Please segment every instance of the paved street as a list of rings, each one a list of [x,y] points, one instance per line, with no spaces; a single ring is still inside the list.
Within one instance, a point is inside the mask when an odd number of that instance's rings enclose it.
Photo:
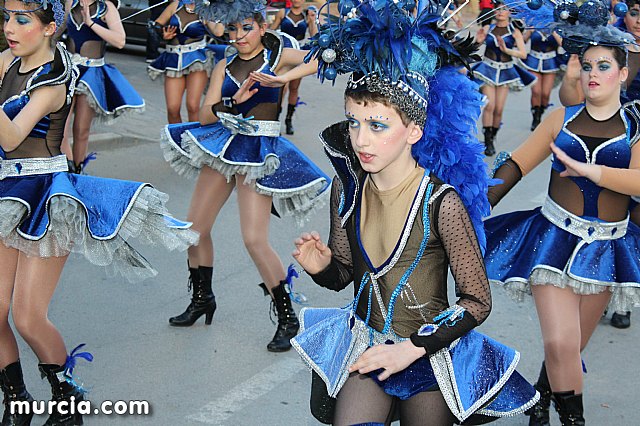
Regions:
[[[273,354],[265,349],[275,329],[269,318],[269,302],[256,285],[261,281],[243,246],[240,234],[236,201],[233,195],[220,215],[214,231],[216,259],[213,288],[219,305],[212,326],[204,326],[203,319],[187,330],[168,327],[168,317],[181,313],[188,304],[186,253],[172,253],[136,244],[158,270],[157,278],[133,285],[121,279],[107,277],[100,269],[75,256],[69,260],[49,313],[52,320],[60,329],[69,349],[83,342],[96,358],[91,365],[80,361],[76,371],[90,392],[89,397],[95,404],[107,400],[148,400],[153,408],[151,416],[97,416],[85,418],[86,425],[136,424],[155,425],[317,425],[308,409],[310,375],[295,353]],[[162,80],[153,82],[146,77],[144,57],[108,52],[107,61],[116,64],[147,101],[145,115],[125,119],[110,127],[96,127],[91,150],[98,151],[98,158],[86,170],[93,175],[148,181],[171,196],[169,208],[178,217],[185,218],[194,182],[178,177],[162,158],[157,137],[166,121]],[[590,425],[637,425],[639,415],[635,406],[640,382],[640,370],[635,363],[640,345],[640,314],[629,330],[616,330],[604,319],[583,356],[588,370],[585,393],[586,417]],[[533,302],[515,305],[500,289],[493,289],[494,309],[481,331],[521,351],[520,372],[532,381],[536,379],[542,356],[541,338]],[[301,86],[301,98],[307,104],[299,108],[295,118],[296,133],[291,139],[326,171],[331,171],[317,137],[322,128],[342,118],[342,96],[345,80],[339,80],[333,88],[308,77]],[[497,150],[512,150],[529,135],[529,92],[510,93],[503,125],[497,140]],[[549,166],[547,162],[524,179],[495,211],[533,208],[542,202],[548,181]],[[328,209],[325,205],[305,228],[297,228],[292,220],[273,218],[270,238],[286,264],[291,263],[292,240],[303,230],[317,230],[326,237],[328,230]],[[316,286],[306,275],[296,284],[314,306],[344,306],[350,299],[350,291],[335,293]],[[38,375],[34,354],[21,342],[21,357],[27,385],[36,399],[48,399],[49,387]],[[497,422],[503,425],[527,425],[528,418],[522,416]]]

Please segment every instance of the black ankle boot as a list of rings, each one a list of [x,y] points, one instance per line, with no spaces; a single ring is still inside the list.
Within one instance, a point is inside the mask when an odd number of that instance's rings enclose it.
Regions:
[[[272,340],[267,346],[268,351],[275,352],[282,352],[287,351],[291,348],[290,339],[296,336],[299,329],[299,322],[293,309],[290,294],[290,287],[286,280],[282,280],[278,286],[272,289],[272,307],[276,312],[278,319],[277,330]],[[267,296],[270,294],[265,284],[261,282],[260,286]]]
[[[576,395],[574,391],[568,391],[566,392],[553,392],[553,398],[556,409],[560,417],[561,426],[584,426],[585,424],[582,393]]]
[[[295,134],[294,133],[294,129],[292,123],[293,114],[294,114],[296,107],[296,105],[288,104],[287,113],[285,120],[286,134],[291,135]]]
[[[495,154],[494,139],[494,134],[493,127],[484,127],[484,133],[485,155],[487,156],[491,156]]]
[[[33,415],[31,411],[33,399],[27,391],[24,383],[20,361],[19,360],[8,365],[0,371],[0,386],[4,395],[3,403],[4,405],[4,414],[2,418],[1,426],[30,426]],[[12,414],[10,407],[13,401],[27,401],[30,405],[27,414]]]
[[[178,316],[169,319],[169,323],[173,326],[184,327],[193,325],[202,315],[205,315],[205,324],[210,326],[212,318],[217,306],[214,295],[212,291],[212,267],[202,267],[196,268],[189,268],[190,275],[189,280],[189,290],[193,289],[193,293],[191,301],[186,310]]]
[[[616,312],[612,315],[610,322],[611,326],[621,329],[625,329],[630,327],[630,316],[631,312],[629,310],[623,314]]]
[[[43,377],[46,377],[52,388],[52,401],[59,403],[64,401],[68,404],[64,409],[64,413],[54,411],[48,418],[44,426],[74,426],[83,424],[82,415],[75,410],[73,414],[71,412],[71,404],[77,405],[79,402],[84,400],[84,391],[75,384],[71,378],[66,372],[64,366],[53,364],[39,364],[39,369]]]
[[[538,380],[534,386],[534,387],[540,394],[540,400],[529,410],[525,413],[530,417],[529,426],[550,426],[549,412],[552,394],[544,362],[543,361]]]
[[[531,131],[535,130],[536,127],[540,124],[543,113],[545,108],[541,106],[535,106],[531,108],[533,118],[531,126]]]

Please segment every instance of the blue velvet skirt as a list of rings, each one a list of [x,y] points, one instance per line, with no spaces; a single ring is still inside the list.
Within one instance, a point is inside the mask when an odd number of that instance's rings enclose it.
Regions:
[[[625,234],[613,239],[589,241],[553,223],[541,212],[541,208],[526,211],[518,211],[498,216],[485,221],[487,240],[485,259],[487,275],[492,282],[504,285],[514,300],[523,301],[525,295],[530,293],[530,284],[550,284],[562,288],[569,286],[577,294],[596,294],[606,290],[613,293],[609,309],[624,312],[640,304],[640,228],[629,221]],[[604,223],[596,218],[583,216],[582,219]]]
[[[203,166],[207,166],[221,173],[230,181],[235,175],[245,175],[245,183],[251,183],[259,193],[273,197],[274,209],[281,215],[291,215],[301,220],[314,211],[323,203],[330,185],[330,178],[290,141],[280,136],[251,136],[243,134],[235,134],[218,122],[210,125],[202,126],[198,123],[183,123],[166,126],[161,137],[161,143],[165,158],[178,173],[190,177],[196,177]],[[273,124],[279,129],[279,122],[268,122]]]
[[[77,93],[87,95],[87,99],[92,108],[96,111],[96,120],[108,124],[121,115],[131,112],[143,112],[145,107],[145,102],[123,75],[113,65],[107,64],[90,67],[79,65],[80,75],[78,80],[76,89]]]
[[[131,282],[153,276],[157,273],[145,258],[129,244],[134,237],[146,244],[162,244],[168,249],[184,250],[198,241],[198,234],[190,229],[191,224],[171,217],[165,206],[168,196],[156,190],[150,184],[58,172],[25,176],[9,177],[0,180],[0,239],[5,246],[15,248],[31,257],[58,257],[74,252],[82,254],[93,264],[105,267],[110,275],[120,274]]]
[[[387,394],[405,400],[421,392],[439,388],[450,410],[460,422],[479,416],[498,418],[519,415],[535,404],[539,397],[537,391],[515,370],[520,356],[518,352],[476,331],[471,331],[444,349],[427,357],[422,357],[404,370],[391,376],[385,381],[378,381],[375,373],[370,375]],[[348,369],[370,345],[371,339],[368,327],[358,317],[354,322],[347,309],[304,308],[301,312],[301,331],[291,342],[294,348],[309,367],[323,379],[329,396],[336,397],[348,376]],[[394,344],[385,335],[380,342],[374,340],[374,344]]]
[[[492,61],[485,58],[483,61],[473,66],[472,68],[474,80],[480,85],[487,84],[498,86],[508,85],[512,89],[517,90],[521,90],[535,83],[536,77],[532,74],[514,62],[502,63]]]
[[[542,58],[534,56],[536,52],[528,54],[521,64],[524,68],[529,71],[541,73],[554,73],[560,71],[560,61],[558,60],[558,56],[556,52],[552,51],[548,56],[546,53],[538,52]]]
[[[192,72],[206,71],[209,75],[214,65],[213,52],[206,47],[196,50],[182,53],[176,52],[165,51],[154,61],[148,65],[147,71],[150,78],[155,80],[159,75],[163,74],[169,77],[181,77],[187,75]]]

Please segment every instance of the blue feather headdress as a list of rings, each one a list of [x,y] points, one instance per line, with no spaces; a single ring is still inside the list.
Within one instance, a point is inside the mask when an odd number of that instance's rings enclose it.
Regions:
[[[471,38],[455,39],[452,32],[445,32],[441,27],[443,20],[443,6],[437,1],[419,1],[416,17],[411,11],[416,5],[414,1],[398,0],[340,0],[338,7],[341,17],[330,17],[329,22],[319,27],[319,33],[311,39],[311,50],[306,59],[317,58],[319,79],[335,80],[337,74],[351,74],[346,91],[364,90],[383,94],[412,120],[423,127],[423,137],[412,148],[412,153],[420,165],[456,189],[469,212],[481,246],[485,245],[483,218],[490,214],[490,208],[486,195],[490,181],[484,160],[483,147],[476,137],[476,124],[484,101],[476,85],[457,70],[461,66],[467,66],[476,59],[475,53],[477,46]]]
[[[581,54],[590,46],[598,45],[625,49],[626,45],[634,43],[634,37],[609,24],[609,9],[606,3],[599,0],[587,0],[579,3],[574,0],[504,0],[505,5],[514,11],[513,17],[523,20],[528,27],[547,30],[549,32],[556,31],[563,39],[563,48],[568,52],[574,54]],[[619,17],[624,17],[628,9],[624,3],[619,3],[614,9],[614,13]]]
[[[220,22],[226,24],[240,22],[248,18],[252,18],[257,13],[265,14],[266,10],[266,0],[195,0],[196,5],[195,10],[203,21]]]
[[[20,0],[23,4],[36,5],[36,8],[28,10],[15,10],[7,9],[4,5],[0,7],[1,10],[9,12],[19,13],[26,13],[31,12],[42,9],[46,10],[50,7],[52,8],[54,16],[54,20],[58,28],[63,24],[64,20],[65,10],[64,11],[65,4],[64,0]]]

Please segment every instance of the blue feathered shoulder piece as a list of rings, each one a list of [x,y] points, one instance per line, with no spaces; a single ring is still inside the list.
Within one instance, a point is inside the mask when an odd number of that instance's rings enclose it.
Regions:
[[[474,226],[483,254],[486,244],[485,230],[482,219],[490,215],[490,205],[487,198],[488,187],[500,182],[488,177],[488,168],[484,161],[484,148],[477,138],[477,122],[484,102],[476,84],[453,67],[448,66],[438,70],[429,81],[430,93],[428,100],[427,119],[422,139],[413,146],[412,153],[422,167],[430,170],[441,180],[454,187],[467,209]]]
[[[257,13],[265,13],[266,9],[266,0],[260,0],[195,0],[195,9],[200,18],[205,21],[218,22],[225,24],[241,22]]]
[[[602,0],[589,0],[578,2],[574,0],[529,0],[524,2],[520,0],[504,0],[504,7],[510,8],[513,12],[513,17],[522,19],[528,27],[549,32],[556,31],[563,39],[563,48],[568,52],[574,54],[582,54],[587,47],[595,45],[623,48],[627,45],[636,43],[633,36],[608,23],[610,16],[608,7]],[[629,8],[622,2],[614,6],[614,14],[619,17],[624,17]]]

